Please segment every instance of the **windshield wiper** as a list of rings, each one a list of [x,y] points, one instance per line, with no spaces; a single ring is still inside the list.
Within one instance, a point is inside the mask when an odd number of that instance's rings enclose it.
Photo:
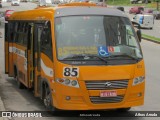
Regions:
[[[87,54],[82,54],[76,55],[78,54],[73,54],[68,56],[64,58],[62,59],[64,60],[71,59],[75,59],[79,58],[77,59],[83,58],[85,60],[90,59],[90,57],[95,57],[101,60],[102,62],[103,60],[106,64],[108,62],[105,58],[97,55]]]
[[[72,55],[69,55],[63,58],[62,60],[73,59],[85,58],[83,57],[85,56],[74,54],[70,54]]]
[[[85,54],[89,57],[95,57],[101,60],[101,61],[105,61],[103,62],[108,63],[108,61],[103,57],[96,55]]]
[[[138,61],[139,59],[130,55],[126,54],[118,54],[116,55],[112,55],[108,56],[108,58],[119,57],[127,57],[132,59]]]

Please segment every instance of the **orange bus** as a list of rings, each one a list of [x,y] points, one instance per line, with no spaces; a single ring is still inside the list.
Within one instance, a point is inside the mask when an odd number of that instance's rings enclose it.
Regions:
[[[19,12],[15,12],[11,15],[6,24],[5,35],[5,71],[8,76],[16,79],[19,88],[23,88],[25,87],[34,91],[34,95],[41,98],[44,102],[44,104],[48,109],[57,110],[55,109],[68,110],[87,110],[110,109],[128,110],[133,106],[144,105],[145,75],[145,70],[144,61],[141,48],[139,43],[140,39],[134,29],[132,24],[128,17],[121,11],[104,7],[97,7],[92,4],[86,3],[75,3],[77,4],[69,3],[71,4],[62,5],[55,7],[43,7],[32,10]]]

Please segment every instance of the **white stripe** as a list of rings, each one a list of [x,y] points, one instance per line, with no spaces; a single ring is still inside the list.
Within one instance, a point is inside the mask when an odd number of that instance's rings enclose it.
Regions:
[[[53,69],[50,68],[45,65],[42,59],[41,60],[41,67],[46,75],[50,77],[53,77]]]
[[[25,51],[17,48],[15,47],[9,47],[9,51],[10,53],[14,53],[24,58],[24,69],[27,70],[27,58],[25,56]],[[18,62],[18,61],[17,60],[17,62]]]
[[[9,51],[10,53],[14,51],[13,50],[12,51],[13,47],[9,47]]]
[[[25,61],[24,67],[27,71],[27,59],[25,57],[25,51],[19,49],[15,47],[9,47],[9,52],[11,52],[12,54],[12,52],[20,56],[24,57]],[[53,77],[53,69],[50,68],[45,65],[42,59],[41,60],[41,67],[46,75],[52,77]]]
[[[12,52],[25,58],[25,51],[17,48],[15,47],[9,47],[9,52],[12,53]]]

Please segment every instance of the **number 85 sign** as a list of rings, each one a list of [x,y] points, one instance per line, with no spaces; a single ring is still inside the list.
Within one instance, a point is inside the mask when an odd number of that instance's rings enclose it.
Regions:
[[[64,67],[63,70],[63,77],[79,77],[79,68],[73,67]]]

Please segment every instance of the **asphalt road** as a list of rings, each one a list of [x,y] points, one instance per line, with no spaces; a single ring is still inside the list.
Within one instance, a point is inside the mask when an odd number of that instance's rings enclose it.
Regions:
[[[17,88],[17,86],[16,81],[11,78],[7,77],[4,73],[4,38],[0,38],[0,50],[1,48],[0,55],[0,76],[1,74],[0,83],[0,96],[4,104],[5,109],[9,111],[13,110],[14,111],[19,111],[23,110],[30,111],[45,111],[46,109],[40,99],[34,97],[32,92],[28,90],[24,89],[21,90]],[[160,111],[160,96],[159,92],[160,88],[160,79],[159,75],[160,67],[160,57],[159,53],[160,49],[160,44],[158,44],[142,40],[141,44],[144,55],[145,62],[146,68],[146,88],[145,99],[145,103],[143,106],[135,107],[132,108],[131,111]],[[38,118],[38,120],[45,119],[43,120],[59,119],[57,120],[69,119],[67,120],[74,119],[72,120],[79,119],[102,119],[106,120],[106,118],[72,118],[56,117],[52,116],[54,117],[42,118]],[[149,118],[142,117],[138,118],[131,118],[129,119],[132,120],[138,120],[136,119],[143,120],[158,120],[160,119],[155,117],[153,118]],[[129,118],[107,118],[107,120],[116,119],[120,119],[124,120]],[[4,34],[4,30],[2,25],[0,28],[0,33],[1,31],[3,35]],[[10,119],[17,120],[21,120],[22,118],[12,118]],[[31,120],[35,120],[32,118],[28,119]],[[29,7],[31,3],[27,3],[30,4]]]
[[[20,6],[11,6],[11,2],[2,2],[2,8],[0,8],[0,11],[10,10],[21,11],[26,10],[33,9],[38,6],[37,5],[37,4],[32,3],[28,2],[27,3],[25,2],[20,2]]]

